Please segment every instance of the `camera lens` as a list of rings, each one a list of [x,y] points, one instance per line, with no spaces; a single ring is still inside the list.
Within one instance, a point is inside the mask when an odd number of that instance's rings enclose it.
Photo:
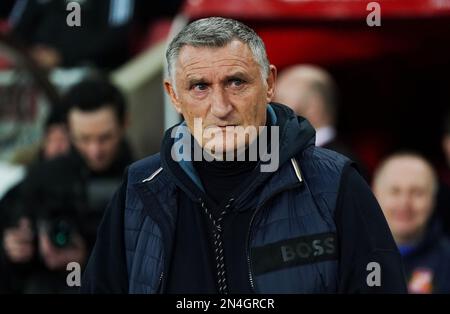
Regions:
[[[50,229],[50,233],[49,235],[53,245],[57,247],[62,248],[68,245],[70,241],[71,228],[69,223],[63,220],[59,220],[54,222],[52,227]]]

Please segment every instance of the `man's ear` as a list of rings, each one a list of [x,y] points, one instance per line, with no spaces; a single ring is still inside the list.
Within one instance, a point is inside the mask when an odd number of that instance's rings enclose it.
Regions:
[[[171,100],[171,101],[174,106],[176,111],[180,114],[182,114],[180,103],[175,92],[174,87],[170,81],[171,80],[165,80],[164,83],[164,87]]]
[[[270,65],[269,67],[269,71],[268,76],[266,81],[267,85],[267,101],[268,103],[271,102],[274,96],[275,92],[275,83],[277,75],[277,70],[275,66],[274,65]]]

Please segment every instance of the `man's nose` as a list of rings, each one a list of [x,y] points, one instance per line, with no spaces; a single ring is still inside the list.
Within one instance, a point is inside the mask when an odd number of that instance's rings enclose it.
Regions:
[[[399,207],[402,211],[409,211],[411,208],[411,201],[412,203],[411,196],[407,193],[402,193],[399,197],[398,203]]]
[[[218,89],[214,89],[212,94],[211,101],[211,113],[216,117],[222,119],[226,118],[232,111],[233,107],[229,101],[225,91],[221,88],[216,88]]]
[[[101,154],[101,146],[98,142],[94,141],[90,143],[89,144],[88,149],[88,153],[90,157],[95,159],[96,158]]]

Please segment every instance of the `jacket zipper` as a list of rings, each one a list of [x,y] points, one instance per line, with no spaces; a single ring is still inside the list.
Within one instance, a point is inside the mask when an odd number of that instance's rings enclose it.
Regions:
[[[164,271],[162,271],[159,279],[158,288],[160,294],[164,293],[163,292],[162,290],[163,286],[162,288],[163,283]]]
[[[251,264],[250,253],[250,242],[251,232],[252,226],[254,219],[261,208],[270,200],[278,194],[287,190],[289,190],[298,186],[299,186],[299,183],[297,183],[291,186],[285,187],[284,187],[276,191],[267,198],[257,207],[252,215],[249,226],[247,235],[246,244],[247,263],[248,265],[248,273],[250,285],[253,293],[256,293],[253,277]]]
[[[218,219],[214,218],[211,213],[206,206],[204,201],[200,199],[201,205],[206,215],[209,219],[213,226],[214,249],[215,253],[216,265],[216,269],[218,278],[218,282],[217,282],[220,294],[228,294],[228,289],[226,276],[225,265],[223,260],[224,258],[223,246],[222,231],[222,221],[227,212],[230,208],[231,204],[234,200],[232,197],[228,202],[223,211],[222,210]]]

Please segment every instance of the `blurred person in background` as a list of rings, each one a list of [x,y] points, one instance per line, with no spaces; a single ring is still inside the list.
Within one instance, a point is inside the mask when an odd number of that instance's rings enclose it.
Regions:
[[[66,10],[68,2],[64,0],[36,1],[18,0],[11,12],[9,21],[14,35],[30,48],[30,54],[41,67],[49,69],[57,67],[67,67],[80,66],[88,64],[103,68],[112,68],[121,64],[129,57],[127,49],[128,39],[133,13],[133,0],[117,1],[76,1],[80,6],[80,16],[81,26],[68,26],[66,20],[70,11]]]
[[[123,96],[115,86],[103,79],[88,79],[72,87],[63,98],[66,106],[68,128],[73,147],[69,154],[49,161],[45,161],[31,168],[22,185],[20,197],[23,201],[23,217],[18,218],[18,226],[10,232],[15,236],[5,237],[3,243],[7,259],[13,264],[22,264],[33,261],[35,256],[44,267],[36,267],[22,288],[24,292],[71,292],[65,281],[66,272],[65,267],[70,262],[77,262],[83,265],[94,242],[96,229],[106,204],[119,183],[125,168],[132,160],[132,154],[125,137],[127,119],[125,102]],[[24,243],[29,245],[18,249]]]
[[[405,152],[392,155],[383,161],[375,173],[373,183],[373,189],[387,220],[403,259],[408,281],[408,289],[410,293],[450,293],[450,241],[443,233],[440,221],[432,216],[435,204],[438,185],[436,173],[430,163],[418,154]]]
[[[337,103],[337,90],[336,85],[331,75],[322,68],[312,65],[296,65],[286,69],[280,73],[277,82],[275,93],[275,101],[289,106],[298,115],[306,118],[316,130],[316,145],[325,148],[330,149],[345,155],[356,162],[363,175],[366,176],[366,171],[364,166],[357,156],[350,150],[338,136],[336,128],[337,112],[338,108]]]
[[[34,145],[17,152],[13,158],[13,163],[22,164],[28,169],[37,167],[43,162],[51,160],[60,156],[67,155],[70,151],[70,138],[68,132],[64,110],[59,106],[53,106],[50,113],[47,118],[44,127],[44,133],[43,138],[40,144],[36,146]],[[10,189],[0,200],[0,226],[5,226],[3,225],[12,219],[6,218],[9,215],[14,215],[14,212],[10,212],[13,203],[20,200],[20,189],[22,182],[20,182]]]
[[[182,2],[181,0],[171,0],[152,2],[148,9],[148,1],[139,0],[75,1],[80,7],[80,26],[69,26],[66,21],[71,10],[67,10],[68,1],[62,0],[38,1],[18,0],[11,12],[9,20],[14,34],[24,45],[29,47],[31,55],[40,66],[47,69],[58,67],[92,66],[105,69],[113,69],[122,64],[131,57],[131,38],[136,31],[135,22],[142,26],[152,20],[164,15],[170,16],[176,13]]]
[[[20,193],[22,186],[22,182],[20,182],[10,189],[0,200],[0,232],[2,240],[0,247],[0,292],[16,292],[19,288],[20,284],[16,284],[31,270],[28,266],[16,268],[18,275],[13,281],[11,275],[6,266],[9,261],[20,264],[23,261],[27,261],[33,256],[33,244],[30,240],[32,232],[30,219],[21,216],[21,207],[24,205]],[[41,163],[69,153],[70,149],[70,140],[65,119],[64,110],[59,106],[54,105],[51,109],[51,111],[45,123],[43,140],[38,147],[34,147],[18,152],[14,158],[14,162],[22,164],[28,168],[32,167],[36,167]]]
[[[36,147],[32,147],[21,150],[15,153],[13,160],[14,163],[22,164],[28,166],[46,160],[50,160],[61,155],[67,154],[70,150],[70,140],[65,117],[65,112],[61,105],[56,105],[51,108],[51,111],[46,121],[44,128],[44,136],[42,142]]]

